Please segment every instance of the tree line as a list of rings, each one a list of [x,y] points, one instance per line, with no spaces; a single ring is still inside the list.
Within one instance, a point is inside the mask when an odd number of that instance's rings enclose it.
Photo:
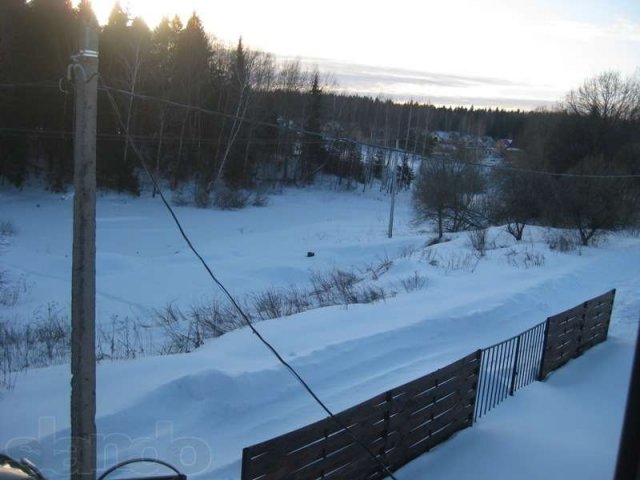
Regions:
[[[490,225],[506,224],[508,232],[518,240],[522,239],[526,225],[533,224],[576,229],[580,245],[587,245],[593,242],[601,231],[636,226],[640,223],[640,75],[625,77],[616,72],[605,72],[585,81],[579,88],[569,92],[561,106],[553,111],[540,111],[528,117],[518,137],[517,144],[520,148],[509,152],[504,163],[498,168],[486,170],[464,159],[464,150],[458,150],[450,157],[424,161],[414,191],[414,203],[418,218],[436,221],[440,241],[446,232],[470,229],[483,229]]]
[[[98,180],[101,187],[135,193],[139,192],[139,160],[126,139],[128,132],[157,178],[176,191],[186,184],[195,184],[193,201],[198,205],[239,200],[232,192],[274,184],[310,185],[320,173],[332,174],[340,185],[370,185],[379,178],[384,183],[397,174],[406,188],[413,179],[409,155],[432,156],[435,131],[458,132],[476,137],[510,138],[519,149],[507,155],[506,163],[517,169],[543,171],[560,176],[514,174],[515,170],[497,170],[489,181],[487,173],[478,175],[463,144],[447,157],[424,162],[417,190],[429,190],[440,231],[485,222],[488,217],[511,224],[516,233],[528,222],[543,222],[554,225],[577,224],[586,243],[598,229],[628,223],[637,211],[637,180],[561,176],[567,174],[610,176],[640,174],[639,90],[637,77],[626,78],[609,71],[585,82],[553,110],[520,111],[444,107],[337,93],[317,70],[306,70],[296,61],[280,61],[271,54],[246,48],[241,39],[234,45],[226,45],[207,32],[195,12],[184,25],[178,17],[163,19],[154,30],[116,4],[106,25],[100,28],[100,86],[98,112]],[[80,24],[95,18],[87,0],[74,9],[68,0],[2,0],[0,14],[0,177],[18,186],[34,175],[42,177],[51,191],[64,191],[71,182],[74,105],[72,86],[64,80],[71,56],[76,52]],[[356,142],[403,149],[408,154],[401,163],[384,149],[366,148]],[[478,214],[478,200],[491,198],[491,208]],[[430,205],[422,214],[434,212]]]
[[[158,178],[166,180],[173,190],[192,180],[196,185],[195,202],[205,206],[216,189],[253,188],[266,181],[302,185],[312,182],[318,173],[330,173],[361,184],[379,175],[380,154],[368,158],[354,143],[334,141],[337,136],[388,146],[396,146],[421,155],[430,153],[432,131],[443,130],[506,137],[517,137],[529,113],[394,103],[390,100],[332,93],[330,84],[316,71],[304,70],[298,61],[279,62],[273,55],[244,47],[241,38],[235,46],[226,45],[207,33],[195,12],[184,25],[178,17],[163,19],[153,31],[139,18],[130,19],[126,11],[116,3],[106,24],[100,30],[100,86],[111,88],[118,112],[113,111],[109,94],[102,89],[99,94],[97,156],[99,185],[120,191],[139,192],[138,161],[124,135],[129,132]],[[75,10],[68,0],[4,0],[0,6],[0,138],[0,177],[19,186],[32,175],[40,175],[54,192],[66,189],[72,177],[73,87],[63,81],[70,58],[76,51],[80,23],[94,17],[89,3],[83,0]],[[191,109],[141,98],[140,94],[200,108]],[[295,129],[325,134],[321,136],[301,133]],[[382,161],[388,167],[389,159],[382,154]]]

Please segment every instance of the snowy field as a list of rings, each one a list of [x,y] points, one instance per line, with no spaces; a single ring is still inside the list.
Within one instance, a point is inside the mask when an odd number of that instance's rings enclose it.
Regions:
[[[311,274],[339,269],[354,272],[388,292],[386,300],[367,305],[333,306],[256,324],[258,328],[298,370],[335,412],[445,365],[477,349],[512,336],[554,314],[612,288],[618,289],[609,340],[550,376],[546,383],[534,383],[481,419],[477,424],[398,472],[400,479],[521,479],[612,478],[640,308],[640,237],[620,232],[601,239],[598,247],[580,248],[564,253],[549,249],[547,240],[559,233],[530,227],[519,245],[499,227],[488,231],[490,248],[481,259],[472,248],[467,233],[449,235],[451,241],[429,247],[424,244],[434,235],[428,225],[413,226],[409,194],[398,196],[393,240],[387,238],[388,198],[377,192],[360,193],[293,189],[271,197],[269,206],[232,212],[179,207],[176,211],[196,246],[232,293],[244,298],[268,288],[308,284]],[[156,456],[181,466],[192,479],[239,479],[242,448],[322,418],[324,414],[246,327],[207,342],[202,348],[187,354],[102,362],[98,368],[98,396],[99,468],[133,457]],[[171,303],[184,307],[216,297],[215,287],[184,244],[159,200],[104,194],[98,203],[97,320],[107,326],[113,317],[149,322],[155,310]],[[0,189],[0,222],[9,221],[16,229],[0,245],[0,270],[21,290],[15,305],[0,307],[1,318],[27,322],[53,301],[62,312],[69,311],[72,199],[31,189],[20,192]],[[0,448],[33,459],[51,479],[68,478],[69,365],[29,370],[18,375],[14,389],[0,393]],[[391,260],[389,271],[371,276],[371,270]],[[406,288],[416,278],[417,288]]]

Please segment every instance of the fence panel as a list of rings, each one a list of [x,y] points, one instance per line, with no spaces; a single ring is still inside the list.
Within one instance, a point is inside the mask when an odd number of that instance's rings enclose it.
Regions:
[[[435,372],[386,392],[336,415],[390,470],[395,470],[442,442],[458,431],[472,425],[480,360],[480,350]],[[242,475],[242,480],[295,478],[300,480],[324,478],[374,479],[384,477],[379,466],[345,429],[340,428],[332,418],[326,418],[305,427],[244,449]]]
[[[615,294],[613,290],[552,317],[517,336],[465,357],[437,371],[376,396],[336,415],[340,422],[348,427],[349,431],[339,426],[333,419],[327,418],[294,431],[244,449],[242,465],[242,480],[311,479],[333,479],[368,480],[385,478],[381,468],[353,438],[352,433],[393,472],[445,440],[458,431],[468,426],[520,389],[536,380],[543,380],[549,373],[607,338]]]
[[[483,350],[481,360],[477,398],[474,418],[478,419],[510,396],[514,395],[515,391],[533,382],[538,378],[544,343],[545,321],[516,336]]]
[[[543,380],[550,372],[559,368],[573,358],[580,356],[583,352],[606,340],[608,332],[615,295],[615,289],[547,319],[548,324],[545,345],[539,379]]]

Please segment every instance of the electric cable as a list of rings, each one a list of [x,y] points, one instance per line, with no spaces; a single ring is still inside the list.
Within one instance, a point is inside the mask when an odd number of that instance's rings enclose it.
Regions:
[[[403,154],[410,154],[423,161],[433,161],[434,159],[423,155],[397,148],[359,141],[345,137],[338,137],[323,133],[309,131],[302,128],[282,125],[275,123],[246,118],[227,113],[175,101],[138,93],[133,93],[125,90],[107,86],[103,82],[102,92],[107,90],[142,100],[159,102],[171,106],[229,119],[235,119],[243,122],[282,129],[305,135],[319,137],[321,142],[326,141],[343,142],[357,146],[383,150]],[[548,176],[562,178],[609,179],[640,179],[640,174],[585,174],[528,169],[524,168],[506,165],[486,164],[477,162],[459,161],[444,157],[442,159],[448,162],[457,162],[480,168],[526,174]],[[60,89],[64,93],[59,84],[46,80],[45,81],[18,83],[0,84],[0,88],[35,87],[44,87]],[[312,143],[303,141],[297,143]]]
[[[102,83],[108,94],[109,100],[116,116],[124,131],[130,146],[140,161],[142,166],[171,216],[179,231],[191,251],[198,259],[214,283],[218,286],[247,325],[263,344],[276,358],[297,380],[307,392],[325,412],[340,428],[348,433],[353,439],[382,469],[391,479],[398,480],[380,458],[363,442],[356,435],[350,428],[337,418],[334,414],[318,396],[292,365],[287,362],[270,342],[263,337],[232,295],[218,278],[192,243],[182,226],[173,209],[163,193],[156,179],[148,167],[144,158],[124,127],[124,122],[117,104],[104,80],[100,77]]]
[[[13,88],[32,87],[55,88],[59,88],[58,78],[55,80],[47,80],[24,82],[0,83],[0,88]]]
[[[182,103],[175,101],[128,91],[107,86],[104,82],[101,91],[110,91],[142,100],[159,102],[167,105],[207,114],[254,124],[288,130],[299,134],[318,137],[326,141],[341,142],[357,146],[403,154],[409,154],[423,161],[432,161],[435,159],[394,147],[385,146],[372,143],[358,141],[350,138],[334,136],[320,132],[313,132],[300,127],[285,126],[274,123],[251,119],[202,107]],[[505,165],[486,164],[475,162],[461,161],[444,157],[440,160],[460,163],[480,168],[515,172],[519,173],[557,177],[603,179],[633,179],[640,178],[640,174],[614,174],[610,175],[598,174],[589,174],[565,173],[528,169]]]
[[[38,136],[46,138],[72,138],[75,133],[70,130],[51,130],[44,128],[18,128],[0,127],[0,136]],[[174,135],[162,136],[162,142],[177,142],[181,141],[186,144],[199,144],[212,145],[216,146],[224,143],[217,139],[205,137],[196,139],[187,139]],[[122,141],[126,141],[125,135],[120,133],[98,133],[96,135],[98,139]],[[156,135],[130,135],[130,137],[137,141],[157,142],[161,138]],[[283,142],[267,139],[253,138],[249,141],[253,145],[276,145]],[[314,144],[321,145],[327,143],[321,140],[301,141],[296,140],[295,144]],[[239,137],[237,141],[247,141],[248,139],[244,137]]]

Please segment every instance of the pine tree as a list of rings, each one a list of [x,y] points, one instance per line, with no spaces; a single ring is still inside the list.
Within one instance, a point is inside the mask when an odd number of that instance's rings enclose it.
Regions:
[[[177,15],[172,21],[165,16],[153,32],[150,47],[149,74],[150,80],[148,88],[150,94],[163,99],[170,99],[174,96],[177,58],[177,41],[184,26]],[[149,112],[150,118],[148,127],[158,139],[153,156],[155,160],[155,175],[158,180],[168,168],[163,159],[172,157],[171,151],[167,152],[170,146],[165,144],[165,136],[170,133],[176,118],[176,113],[166,103],[153,103]],[[157,193],[154,186],[153,196]]]
[[[312,183],[316,172],[326,161],[327,153],[322,143],[321,130],[322,124],[321,120],[322,114],[322,89],[319,84],[319,73],[315,72],[313,77],[312,84],[309,94],[308,108],[304,126],[303,142],[300,159],[299,178],[303,183]]]
[[[0,83],[12,83],[20,80],[16,74],[21,57],[18,37],[24,23],[27,10],[26,0],[4,0],[0,5]],[[27,176],[27,139],[11,136],[4,137],[0,132],[0,179],[4,177],[11,183],[17,186],[21,186]],[[21,92],[16,89],[0,89],[0,128],[19,128],[24,120],[23,106],[20,100],[26,98],[25,92]]]
[[[207,84],[212,52],[211,46],[201,21],[197,14],[193,13],[189,19],[186,26],[179,34],[176,45],[176,58],[174,81],[174,93],[178,101],[191,105],[201,106]],[[179,181],[193,175],[200,151],[198,147],[202,136],[202,115],[196,111],[182,111],[177,158],[175,165],[173,166],[172,187],[176,188]]]
[[[100,74],[108,86],[118,88],[134,94],[141,83],[143,61],[149,56],[150,32],[142,20],[136,19],[131,24],[127,13],[117,1],[111,12],[108,23],[103,29],[100,41]],[[118,190],[138,194],[139,187],[136,171],[137,160],[129,152],[129,145],[125,134],[120,142],[104,141],[98,143],[97,156],[98,177],[102,185]],[[134,133],[135,103],[134,98],[114,94],[118,112],[112,112],[113,106],[106,95],[101,96],[99,106],[100,111],[111,113],[108,115],[100,115],[98,121],[99,132],[114,134]]]
[[[69,0],[32,0],[28,5],[24,20],[17,37],[17,46],[20,50],[19,61],[16,67],[16,77],[21,81],[57,80],[65,76],[70,57],[76,50],[78,29],[75,13]],[[54,92],[45,88],[31,90],[18,100],[23,106],[28,105],[24,112],[23,125],[29,128],[46,130],[63,131],[71,130],[73,113],[73,96]],[[45,170],[49,188],[55,191],[60,191],[65,189],[72,176],[72,140],[63,138],[40,138],[37,144],[37,154],[28,160],[36,163]]]

